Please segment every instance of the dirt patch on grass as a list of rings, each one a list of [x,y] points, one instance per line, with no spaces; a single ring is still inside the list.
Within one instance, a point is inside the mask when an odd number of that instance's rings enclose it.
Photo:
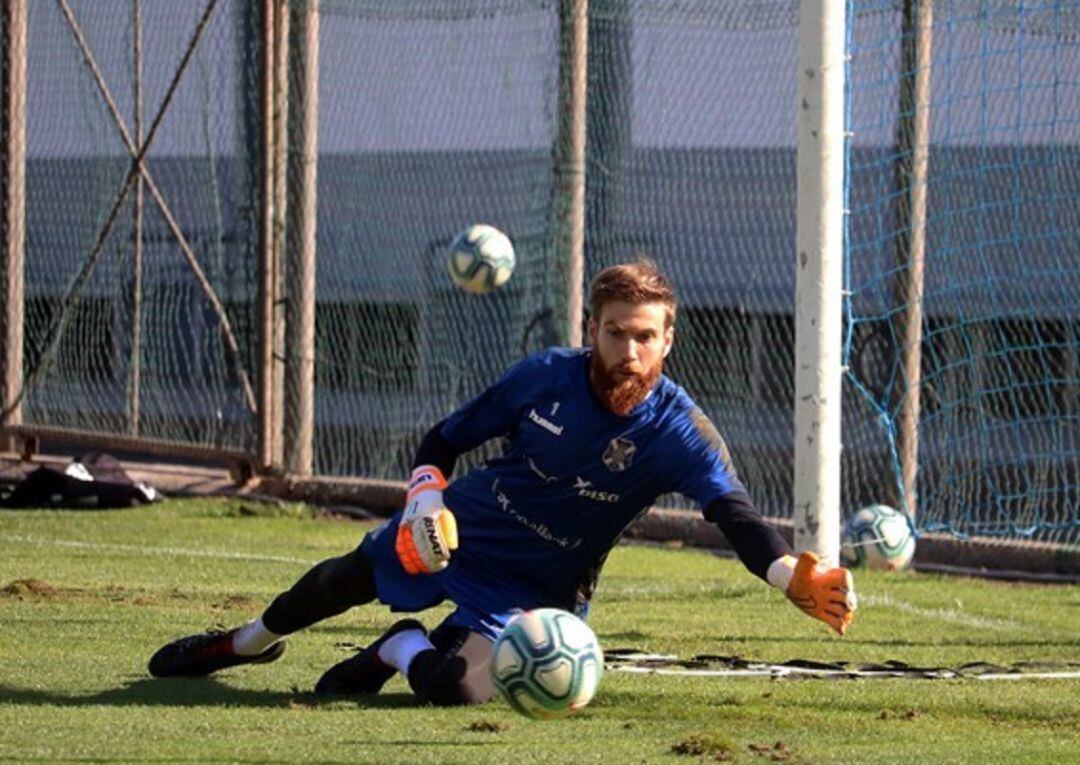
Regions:
[[[130,599],[131,604],[139,607],[154,606],[162,606],[177,602],[189,602],[192,598],[187,594],[175,590],[164,592],[143,592],[133,595]]]
[[[672,745],[671,752],[677,755],[695,757],[705,757],[720,762],[727,762],[736,759],[736,746],[729,738],[706,733],[691,734]]]
[[[0,589],[0,598],[47,601],[64,600],[98,600],[113,603],[128,603],[136,600],[135,595],[125,587],[114,584],[107,584],[95,589],[56,585],[42,580],[27,578],[15,580]]]
[[[783,741],[778,741],[773,744],[757,743],[750,744],[748,748],[754,754],[771,762],[792,763],[792,765],[810,765],[802,758]]]
[[[212,608],[216,610],[239,610],[250,611],[258,609],[262,604],[248,597],[241,595],[229,595],[223,599],[212,604]]]
[[[23,600],[28,599],[47,599],[57,597],[61,592],[60,588],[41,580],[29,578],[15,580],[0,589],[0,597]]]
[[[109,584],[94,589],[56,585],[42,580],[27,578],[12,581],[0,589],[0,598],[47,601],[64,600],[99,600],[117,603],[125,603],[133,600],[133,594],[121,585]]]
[[[137,591],[115,584],[106,584],[92,588],[61,586],[31,577],[12,581],[0,588],[0,600],[6,599],[25,601],[97,601],[123,605],[146,606],[162,605],[175,600],[188,600],[188,596],[175,592],[160,593]]]

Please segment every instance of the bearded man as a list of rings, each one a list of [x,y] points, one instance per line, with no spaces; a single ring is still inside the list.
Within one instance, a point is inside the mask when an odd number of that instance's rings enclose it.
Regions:
[[[233,665],[273,661],[282,655],[285,636],[374,599],[396,611],[420,612],[449,599],[458,608],[430,633],[415,619],[400,620],[372,644],[326,671],[314,687],[317,693],[357,696],[376,693],[400,670],[420,700],[442,705],[485,702],[495,694],[489,673],[493,642],[516,612],[554,606],[586,616],[595,579],[606,556],[629,525],[660,496],[676,491],[700,504],[705,517],[719,526],[749,571],[786,593],[796,606],[843,634],[852,620],[856,604],[853,583],[847,570],[821,568],[812,552],[796,558],[782,536],[764,522],[736,474],[727,447],[714,425],[684,390],[663,374],[663,364],[673,345],[677,301],[674,289],[652,261],[644,259],[603,269],[590,284],[589,349],[548,349],[521,360],[486,390],[430,429],[418,448],[404,509],[368,534],[353,552],[319,563],[273,601],[260,617],[236,629],[197,634],[165,645],[150,659],[149,672],[156,677],[204,675]],[[493,438],[507,439],[501,455],[448,483],[458,457]]]

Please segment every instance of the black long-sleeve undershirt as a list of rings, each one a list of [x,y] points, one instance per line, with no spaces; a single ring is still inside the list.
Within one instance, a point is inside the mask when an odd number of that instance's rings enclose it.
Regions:
[[[424,436],[417,450],[412,468],[424,465],[432,465],[438,468],[448,480],[451,475],[460,453],[441,433],[445,420],[441,420]]]
[[[716,524],[726,537],[739,558],[749,571],[764,580],[770,565],[779,558],[792,552],[791,548],[777,530],[766,523],[746,493],[736,492],[717,499],[710,503],[703,513],[705,519]]]

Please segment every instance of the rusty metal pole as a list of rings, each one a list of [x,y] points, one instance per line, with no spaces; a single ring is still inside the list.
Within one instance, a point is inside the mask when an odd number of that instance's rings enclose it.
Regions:
[[[588,0],[562,0],[560,36],[560,99],[555,169],[558,192],[557,224],[558,252],[566,264],[567,313],[566,320],[566,341],[572,347],[581,347],[584,306],[585,172],[588,31]]]
[[[288,247],[286,275],[288,282],[286,311],[285,400],[284,424],[285,468],[288,473],[306,476],[313,471],[315,324],[316,298],[316,235],[317,213],[319,2],[315,0],[307,0],[303,7],[295,11],[290,26],[290,68],[292,73],[288,136],[293,150],[289,154],[289,176],[292,193],[288,195]]]
[[[275,22],[278,0],[262,0],[263,19],[261,85],[260,142],[261,156],[259,181],[262,189],[260,196],[261,218],[258,275],[258,400],[257,469],[268,472],[273,463],[276,424],[274,406],[274,324],[276,291],[275,278],[277,271],[275,264],[274,207],[276,199],[275,190],[275,70],[276,27]]]
[[[287,159],[289,151],[287,125],[289,96],[288,75],[290,0],[278,0],[275,12],[274,79],[274,102],[273,111],[274,133],[274,163],[273,245],[274,255],[273,347],[273,405],[274,433],[272,463],[276,470],[282,469],[284,458],[283,429],[285,384],[285,290],[284,277],[286,253],[287,205]]]
[[[131,344],[129,364],[128,395],[128,427],[130,435],[138,435],[140,426],[141,372],[142,346],[142,243],[144,200],[144,177],[140,172],[135,179],[134,196],[133,242],[134,246],[131,290],[132,312]],[[134,93],[134,140],[137,151],[141,151],[143,138],[142,111],[142,35],[141,0],[134,0]]]
[[[3,80],[4,138],[4,184],[3,197],[4,231],[3,308],[4,321],[2,370],[3,374],[1,405],[3,413],[2,424],[4,428],[22,425],[21,394],[23,383],[25,225],[26,102],[26,68],[27,0],[6,0],[4,30],[5,55]],[[0,450],[10,451],[15,449],[15,437],[5,430],[0,432]]]
[[[921,406],[921,363],[927,194],[930,129],[929,117],[932,53],[933,0],[905,0],[903,5],[902,68],[900,118],[897,139],[897,181],[900,203],[897,210],[898,229],[903,233],[898,239],[898,261],[902,267],[897,270],[894,291],[903,310],[896,316],[897,334],[902,341],[901,354],[904,382],[898,407],[896,433],[902,481],[902,496],[896,498],[896,505],[914,519],[917,506],[918,430]]]

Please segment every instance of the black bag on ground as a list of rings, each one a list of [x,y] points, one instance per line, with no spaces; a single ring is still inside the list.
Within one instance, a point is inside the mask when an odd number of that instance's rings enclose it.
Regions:
[[[47,466],[38,467],[17,483],[10,494],[0,502],[3,506],[13,508],[42,508],[55,507],[78,508],[119,508],[136,506],[159,500],[161,496],[154,488],[144,483],[133,481],[116,459],[107,453],[93,452],[76,459],[63,471]]]

